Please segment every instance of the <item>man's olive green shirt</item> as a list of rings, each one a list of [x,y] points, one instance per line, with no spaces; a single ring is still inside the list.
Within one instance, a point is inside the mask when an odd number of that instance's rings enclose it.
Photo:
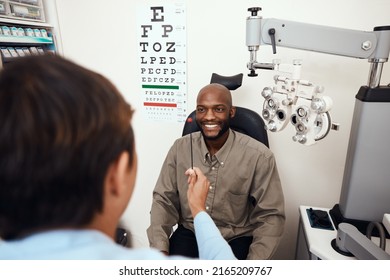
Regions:
[[[193,165],[201,169],[211,183],[206,202],[206,210],[216,224],[224,238],[228,241],[241,236],[253,236],[253,241],[249,249],[248,259],[267,259],[271,258],[277,247],[283,233],[285,220],[284,205],[284,198],[281,183],[273,153],[262,143],[244,134],[230,130],[227,141],[223,146],[214,156],[210,156],[202,135],[199,131],[192,134]],[[169,238],[175,225],[180,223],[186,228],[194,231],[193,220],[187,199],[187,193],[188,185],[185,171],[191,167],[191,159],[190,134],[176,140],[167,155],[163,165],[153,193],[153,201],[151,211],[151,225],[147,230],[150,246],[163,251],[169,251]]]

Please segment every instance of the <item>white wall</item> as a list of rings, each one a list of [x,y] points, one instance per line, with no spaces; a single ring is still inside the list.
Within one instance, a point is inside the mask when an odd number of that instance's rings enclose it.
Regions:
[[[136,190],[123,219],[124,223],[133,232],[134,246],[149,246],[145,231],[148,226],[152,191],[165,155],[173,141],[181,135],[182,124],[174,124],[146,122],[141,115],[142,103],[139,95],[136,35],[136,6],[145,3],[163,3],[167,1],[123,0],[100,1],[96,0],[56,0],[64,55],[105,75],[113,81],[137,111],[133,123],[136,133],[137,149],[139,157],[139,169]],[[209,82],[212,71],[226,76],[245,72],[242,88],[235,91],[233,97],[235,105],[245,106],[261,112],[263,100],[260,94],[263,87],[273,85],[272,74],[268,72],[260,72],[257,78],[247,78],[246,64],[249,59],[249,53],[245,45],[245,20],[248,15],[247,8],[261,5],[263,18],[277,18],[352,29],[371,31],[375,25],[390,25],[390,2],[386,0],[346,0],[342,1],[296,0],[233,1],[211,0],[187,1],[188,77],[189,109],[194,108],[196,94],[201,87]],[[330,208],[338,204],[354,104],[354,97],[359,87],[367,82],[369,66],[368,61],[296,50],[279,48],[276,56],[272,55],[270,47],[265,45],[258,54],[259,61],[270,62],[275,58],[281,58],[286,64],[296,58],[303,59],[303,78],[325,86],[325,94],[334,100],[332,112],[333,121],[340,123],[340,132],[331,131],[329,136],[314,146],[306,147],[292,141],[293,129],[289,128],[276,134],[269,134],[271,148],[276,156],[285,195],[287,218],[287,225],[284,237],[275,258],[280,259],[294,259],[298,220],[298,205],[306,205]],[[389,65],[385,65],[382,82],[390,83]]]

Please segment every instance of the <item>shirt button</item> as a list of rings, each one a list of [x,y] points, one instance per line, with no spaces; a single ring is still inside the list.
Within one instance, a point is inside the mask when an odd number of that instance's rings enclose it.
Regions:
[[[212,170],[215,170],[215,167],[212,167]]]
[[[209,189],[212,190],[213,186],[211,185],[210,184]]]
[[[209,206],[206,206],[206,210],[209,210]]]
[[[224,165],[224,162],[221,162],[221,165]]]

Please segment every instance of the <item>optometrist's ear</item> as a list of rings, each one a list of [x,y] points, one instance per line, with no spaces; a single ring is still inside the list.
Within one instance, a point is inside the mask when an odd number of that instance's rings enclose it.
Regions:
[[[129,171],[129,152],[123,151],[117,158],[115,161],[111,163],[107,171],[105,180],[106,190],[112,195],[118,196],[122,194],[128,187],[126,183],[126,177]]]

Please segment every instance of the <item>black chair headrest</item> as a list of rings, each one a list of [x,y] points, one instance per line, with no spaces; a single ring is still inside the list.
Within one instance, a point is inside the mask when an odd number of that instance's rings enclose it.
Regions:
[[[228,88],[230,90],[234,90],[238,88],[242,85],[243,74],[242,73],[232,76],[222,76],[215,73],[212,73],[211,79],[210,83],[216,83],[221,84]]]

